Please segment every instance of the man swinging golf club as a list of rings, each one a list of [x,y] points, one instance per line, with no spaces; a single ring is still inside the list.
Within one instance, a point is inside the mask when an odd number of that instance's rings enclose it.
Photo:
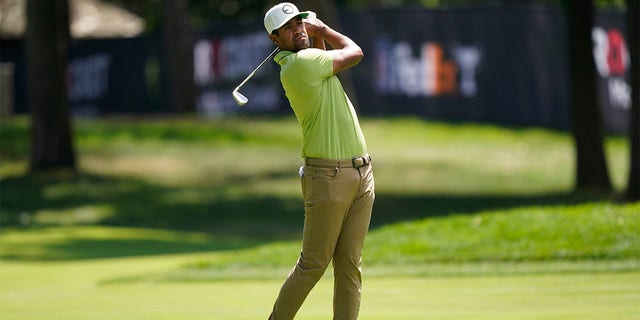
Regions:
[[[319,280],[332,260],[334,272],[333,320],[353,320],[358,318],[361,293],[361,257],[365,238],[369,225],[374,199],[374,179],[365,140],[355,110],[335,74],[359,63],[363,56],[361,48],[346,36],[332,29],[309,12],[301,12],[292,3],[280,3],[269,10],[265,15],[264,24],[270,39],[281,49],[274,59],[281,67],[281,82],[291,106],[302,128],[303,138],[302,154],[306,164],[300,171],[305,213],[302,247],[300,258],[282,286],[269,319],[276,320],[288,320],[293,318],[314,286]],[[329,44],[334,50],[326,50],[325,43]]]

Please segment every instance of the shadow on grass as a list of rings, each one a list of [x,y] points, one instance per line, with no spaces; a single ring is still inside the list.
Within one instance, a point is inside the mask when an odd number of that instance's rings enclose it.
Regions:
[[[153,235],[134,236],[136,232],[118,237],[102,238],[84,234],[63,235],[64,241],[42,242],[40,253],[28,255],[1,251],[0,258],[11,260],[36,260],[81,259],[158,254],[232,250],[253,246],[270,241],[298,239],[302,230],[303,216],[302,201],[296,197],[255,196],[250,193],[228,196],[228,188],[242,186],[247,177],[232,177],[225,186],[180,187],[162,186],[131,178],[117,178],[86,174],[81,174],[70,177],[21,177],[4,179],[0,183],[0,222],[3,227],[22,228],[26,231],[47,233],[52,229],[64,233],[75,229],[58,226],[82,224],[104,226],[137,227],[141,230],[156,229],[181,231],[198,231],[211,235],[206,239],[186,239]],[[372,220],[372,228],[403,221],[458,214],[469,214],[480,211],[527,206],[570,204],[596,200],[592,197],[566,194],[547,194],[526,196],[444,195],[415,195],[387,194],[378,192]],[[103,208],[104,213],[91,218],[91,208]]]
[[[35,253],[7,250],[6,242],[0,253],[0,258],[10,260],[60,260],[213,251],[234,250],[253,246],[270,241],[295,239],[299,236],[303,220],[302,203],[297,197],[288,198],[248,195],[228,196],[228,188],[241,186],[248,181],[246,177],[230,177],[226,186],[182,187],[171,187],[159,185],[132,178],[118,178],[87,174],[80,174],[64,177],[50,177],[24,176],[0,180],[0,227],[5,230],[21,230],[35,236],[25,242],[36,242]],[[124,235],[100,235],[81,233],[77,225],[94,226],[114,226],[126,228],[141,228]],[[151,233],[144,238],[135,233],[151,230],[170,230],[179,236],[168,237]],[[209,235],[204,239],[187,239],[193,231]],[[282,175],[270,172],[267,178]]]
[[[123,234],[111,235],[107,238],[99,237],[94,237],[90,234],[93,229],[86,230],[82,228],[68,228],[34,227],[32,232],[39,232],[63,239],[62,241],[54,240],[50,241],[40,238],[35,238],[35,241],[29,241],[30,250],[10,250],[4,249],[0,256],[3,260],[26,261],[52,261],[124,257],[167,254],[192,253],[231,250],[257,245],[256,241],[237,237],[214,237],[203,239],[183,239],[176,236],[168,237],[145,230],[139,230],[144,234],[145,240],[134,234],[138,229],[127,230],[132,234]]]
[[[227,233],[241,232],[246,225],[248,233],[258,237],[271,237],[278,234],[269,228],[258,230],[251,230],[254,225],[266,225],[291,222],[293,211],[300,218],[298,210],[303,205],[296,200],[271,197],[238,198],[225,196],[228,186],[182,187],[167,187],[130,178],[116,178],[94,175],[82,174],[69,178],[21,177],[1,180],[0,185],[2,224],[16,226],[21,224],[21,215],[37,213],[43,210],[59,214],[59,222],[49,218],[46,223],[39,223],[36,216],[32,221],[38,224],[65,224],[65,215],[73,215],[73,210],[89,206],[106,207],[109,212],[98,221],[87,221],[103,225],[118,226],[128,226]],[[243,178],[230,178],[242,184]]]

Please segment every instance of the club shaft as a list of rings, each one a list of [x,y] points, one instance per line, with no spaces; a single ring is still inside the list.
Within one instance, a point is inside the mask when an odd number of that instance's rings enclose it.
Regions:
[[[278,53],[280,49],[279,48],[275,48],[254,70],[236,87],[234,91],[238,91],[257,71],[269,60],[276,54]]]

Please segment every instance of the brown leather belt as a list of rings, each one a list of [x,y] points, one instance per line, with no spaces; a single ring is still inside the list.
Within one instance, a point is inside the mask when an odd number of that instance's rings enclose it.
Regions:
[[[309,158],[305,158],[305,164],[311,166],[323,166],[327,167],[348,168],[359,168],[371,164],[371,157],[367,154],[362,156],[346,159],[339,160],[329,159]]]

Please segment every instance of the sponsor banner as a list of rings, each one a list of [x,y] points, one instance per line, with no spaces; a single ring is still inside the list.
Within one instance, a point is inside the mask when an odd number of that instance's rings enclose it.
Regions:
[[[91,116],[108,113],[134,113],[147,111],[148,99],[145,81],[146,53],[148,42],[146,38],[139,38],[74,40],[69,46],[66,77],[69,104],[72,115]],[[13,78],[14,100],[13,113],[25,113],[29,111],[28,104],[26,66],[24,50],[24,40],[2,40],[0,58],[2,62],[15,64]]]
[[[599,101],[606,126],[610,131],[619,132],[626,132],[630,125],[631,92],[630,73],[630,55],[627,43],[625,21],[621,15],[611,14],[601,14],[596,17],[596,26],[592,29],[593,54],[598,76]]]
[[[249,99],[249,103],[241,108],[234,101],[231,92],[274,50],[275,46],[269,39],[264,29],[255,26],[247,31],[234,33],[202,35],[197,38],[194,45],[194,79],[197,90],[197,111],[208,116],[213,116],[243,112],[252,112],[261,113],[278,111],[288,108],[288,103],[285,98],[279,79],[279,68],[273,60],[267,61],[239,91]]]
[[[101,39],[74,41],[69,51],[69,58],[67,68],[67,92],[71,111],[74,115],[87,116],[93,116],[106,113],[139,113],[147,110],[147,94],[145,82],[146,50],[146,42],[144,38],[127,38],[125,39]]]
[[[355,92],[349,92],[362,115],[416,115],[434,120],[488,122],[510,125],[530,125],[566,129],[570,127],[567,21],[563,10],[538,7],[479,7],[467,9],[428,10],[420,8],[375,10],[347,13],[340,15],[341,25],[335,27],[356,41],[364,50],[365,56],[360,64],[349,71],[353,80]],[[194,70],[197,109],[200,113],[211,116],[242,112],[290,112],[279,78],[279,66],[270,60],[239,90],[250,100],[243,108],[238,107],[230,93],[264,60],[274,47],[262,27],[261,21],[254,21],[248,24],[221,23],[197,36],[193,44]],[[69,51],[68,92],[71,108],[75,114],[131,113],[173,111],[153,107],[164,70],[153,53],[159,51],[153,37],[122,39],[101,39],[74,41]],[[625,36],[624,13],[598,13],[592,33],[594,61],[596,65],[599,95],[605,126],[609,132],[623,133],[628,131],[631,99],[629,53]],[[2,40],[1,61],[14,63],[14,110],[21,113],[27,111],[26,82],[21,41]]]
[[[437,10],[413,9],[385,10],[346,14],[342,18],[342,30],[364,48],[366,58],[352,72],[355,82],[360,112],[366,114],[398,114],[419,115],[437,120],[494,122],[510,125],[530,125],[569,129],[569,89],[567,28],[565,13],[561,10],[538,8],[475,8],[471,9]],[[594,58],[598,66],[601,104],[606,128],[614,132],[625,132],[628,127],[628,109],[630,98],[628,80],[628,59],[625,55],[624,20],[622,14],[599,14],[594,31]]]

